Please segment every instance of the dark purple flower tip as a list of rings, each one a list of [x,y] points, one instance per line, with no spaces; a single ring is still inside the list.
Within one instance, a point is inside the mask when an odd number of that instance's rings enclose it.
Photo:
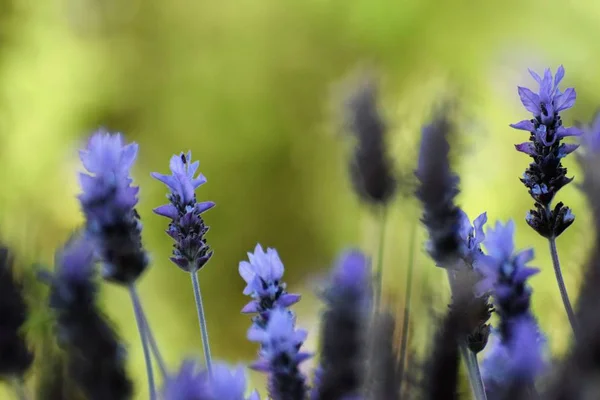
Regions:
[[[201,174],[195,176],[199,166],[199,161],[191,162],[191,150],[186,154],[174,155],[171,157],[170,164],[171,175],[166,175],[154,172],[150,175],[168,186],[174,196],[178,196],[182,204],[187,205],[195,204],[195,189],[206,182],[206,178]]]

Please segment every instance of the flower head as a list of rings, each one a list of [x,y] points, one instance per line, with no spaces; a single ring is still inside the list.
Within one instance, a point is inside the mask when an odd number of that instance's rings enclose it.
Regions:
[[[56,314],[56,331],[59,345],[66,355],[69,376],[84,394],[86,398],[124,400],[132,397],[132,384],[125,370],[126,353],[115,332],[97,306],[97,286],[93,278],[95,258],[93,245],[90,241],[89,235],[82,234],[73,236],[58,255],[55,275],[45,272],[40,276],[51,286],[50,297],[50,307]]]
[[[124,284],[128,284],[136,280],[148,266],[148,259],[141,243],[141,224],[135,208],[138,201],[139,188],[131,185],[130,170],[137,155],[138,147],[136,143],[124,144],[121,134],[112,134],[101,129],[91,137],[86,148],[80,151],[80,158],[88,173],[79,174],[82,193],[79,198],[86,220],[87,233],[93,238],[98,252],[104,264],[104,277],[109,280]]]
[[[256,325],[252,326],[248,332],[248,340],[261,343],[260,359],[250,366],[256,370],[269,373],[269,391],[272,398],[279,400],[287,399],[292,400],[304,400],[306,393],[305,377],[299,370],[300,363],[310,358],[311,354],[299,351],[307,336],[307,331],[295,329],[295,318],[292,313],[284,309],[276,309],[271,312],[268,323],[264,329]]]
[[[428,252],[439,267],[455,269],[458,261],[462,256],[460,252],[462,239],[459,235],[458,230],[462,222],[461,212],[455,202],[455,198],[459,191],[458,187],[459,177],[452,172],[449,155],[450,149],[449,138],[452,132],[452,125],[447,115],[442,113],[430,124],[423,128],[417,168],[415,174],[419,182],[416,195],[423,205],[423,215],[421,220],[427,229],[429,235]]]
[[[497,222],[494,228],[488,228],[485,246],[489,254],[483,258],[479,267],[485,277],[478,285],[479,291],[492,293],[501,322],[497,331],[499,342],[493,345],[488,359],[487,376],[495,384],[502,384],[508,379],[510,383],[531,383],[543,367],[543,360],[539,329],[530,309],[531,288],[527,284],[527,279],[540,271],[527,265],[533,258],[534,254],[532,249],[515,252],[514,237],[515,224],[512,220],[505,224]]]
[[[498,221],[494,228],[489,228],[487,233],[486,246],[488,253],[481,263],[480,270],[485,277],[478,286],[480,292],[490,291],[494,293],[499,313],[508,317],[526,312],[529,308],[531,290],[526,284],[527,279],[540,271],[536,268],[532,268],[526,265],[534,258],[533,248],[514,253],[514,234],[515,226],[512,220],[504,225]]]
[[[550,204],[558,191],[573,180],[566,176],[568,170],[562,166],[561,160],[578,148],[578,144],[561,143],[562,139],[569,136],[580,136],[581,130],[575,127],[564,127],[559,113],[573,106],[576,98],[576,94],[574,88],[568,88],[563,94],[558,87],[564,76],[564,68],[560,66],[553,80],[550,69],[545,70],[543,79],[533,71],[529,72],[540,86],[539,93],[534,93],[530,89],[519,87],[518,91],[522,102],[526,109],[533,113],[534,119],[524,120],[510,126],[516,129],[531,132],[529,141],[515,145],[516,150],[532,157],[533,161],[529,166],[521,179],[522,183],[528,188],[529,193],[534,200],[536,209],[529,212],[527,218],[528,224],[541,235],[548,238],[559,236],[574,220],[565,221],[563,215],[571,211],[561,203],[559,207],[552,209]]]
[[[370,259],[358,250],[347,250],[339,257],[334,267],[323,297],[326,307],[322,315],[319,378],[313,390],[315,399],[349,398],[359,394],[365,379],[365,350],[368,346],[365,332],[368,331],[372,301],[371,280],[371,268]]]
[[[195,176],[199,166],[199,161],[191,162],[191,151],[186,154],[172,155],[170,162],[171,175],[165,175],[155,172],[150,175],[165,184],[170,190],[168,197],[170,203],[154,209],[155,214],[167,217],[172,220],[166,233],[175,240],[175,246],[171,260],[179,267],[186,271],[193,272],[203,267],[208,261],[213,253],[206,242],[205,235],[209,228],[204,222],[201,214],[214,206],[215,202],[196,202],[195,189],[207,181],[201,173]]]
[[[397,183],[392,164],[387,153],[385,140],[386,128],[377,106],[377,86],[370,80],[366,80],[357,85],[353,92],[348,98],[345,105],[347,124],[350,132],[354,135],[356,142],[353,156],[350,163],[350,173],[355,191],[362,200],[375,204],[387,204],[393,197],[397,188]]]
[[[564,93],[560,91],[558,86],[564,77],[565,73],[564,67],[560,65],[554,78],[550,69],[545,69],[543,78],[533,71],[529,70],[530,75],[534,78],[539,85],[539,90],[537,94],[527,88],[517,87],[521,101],[527,110],[531,112],[536,118],[540,118],[543,124],[547,124],[552,123],[559,112],[570,108],[574,105],[576,97],[576,91],[572,88],[568,88]]]
[[[249,261],[241,261],[239,264],[239,273],[247,284],[244,290],[244,294],[251,296],[253,300],[244,307],[242,313],[259,313],[259,319],[254,321],[264,326],[269,311],[278,307],[286,308],[294,304],[300,300],[300,296],[296,294],[291,294],[286,292],[286,285],[282,280],[284,271],[284,267],[276,250],[271,248],[264,251],[261,245],[257,244],[253,253],[248,253],[248,257]]]
[[[246,377],[242,367],[238,367],[233,370],[226,365],[221,363],[213,365],[211,377],[205,370],[201,370],[197,364],[192,360],[187,360],[182,363],[181,368],[177,374],[166,382],[163,394],[165,400],[259,400],[257,392],[253,392],[247,399],[245,395],[246,389]]]
[[[533,382],[538,375],[544,370],[545,364],[543,356],[545,339],[534,319],[527,316],[518,318],[514,321],[510,338],[503,339],[499,331],[493,331],[488,353],[482,362],[482,375],[487,389],[491,392],[497,392],[507,385],[518,383],[521,381],[526,383]]]

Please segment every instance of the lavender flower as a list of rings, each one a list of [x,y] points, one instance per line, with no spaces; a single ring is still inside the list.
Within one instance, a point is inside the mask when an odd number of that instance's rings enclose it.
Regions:
[[[132,395],[132,384],[125,371],[125,352],[116,335],[96,305],[97,288],[93,280],[94,266],[94,244],[85,236],[74,236],[57,257],[57,270],[53,277],[48,273],[42,273],[42,278],[51,285],[50,306],[57,314],[57,334],[60,346],[66,351],[70,376],[89,399],[98,400],[109,399],[130,399]]]
[[[195,176],[199,166],[199,161],[191,162],[191,150],[187,154],[173,155],[170,161],[171,176],[158,173],[151,173],[152,177],[164,183],[171,191],[168,197],[170,203],[154,209],[155,214],[167,217],[172,220],[166,232],[175,240],[173,255],[171,259],[178,267],[188,272],[195,272],[204,266],[213,254],[204,237],[209,229],[200,214],[215,206],[215,202],[197,202],[194,190],[206,182],[206,178],[201,174]]]
[[[242,367],[237,367],[234,371],[224,364],[218,363],[213,365],[212,376],[209,376],[206,370],[201,370],[195,362],[191,360],[187,360],[183,362],[178,373],[167,381],[163,392],[164,400],[260,400],[258,393],[255,391],[248,397],[245,396],[246,388],[246,378]]]
[[[528,278],[540,271],[535,268],[528,267],[527,263],[533,259],[534,254],[532,249],[514,253],[514,238],[513,240],[515,226],[513,220],[504,225],[498,223],[487,231],[486,247],[489,254],[483,258],[479,267],[485,277],[478,285],[479,291],[492,293],[500,322],[498,333],[500,339],[497,346],[490,353],[484,365],[484,376],[490,387],[499,385],[512,384],[532,385],[535,378],[542,370],[544,365],[541,346],[542,342],[536,322],[530,310],[531,289],[526,283]]]
[[[423,206],[423,216],[421,220],[427,229],[429,236],[428,252],[439,267],[447,268],[455,268],[459,257],[462,239],[459,234],[459,229],[462,225],[462,213],[453,200],[459,192],[457,186],[460,180],[451,170],[449,159],[449,152],[450,148],[448,140],[451,133],[452,127],[448,117],[442,113],[436,120],[423,128],[417,168],[415,174],[420,182],[415,195],[421,202]]]
[[[587,195],[589,205],[594,212],[596,218],[600,220],[600,203],[590,201],[592,197],[588,193],[595,193],[600,190],[600,112],[598,112],[591,124],[583,127],[583,133],[580,139],[583,151],[577,153],[577,159],[583,172],[584,178],[581,187]]]
[[[104,263],[104,278],[122,284],[131,284],[144,272],[148,264],[148,258],[142,246],[141,239],[142,226],[135,208],[139,188],[131,185],[130,170],[137,156],[138,146],[135,142],[124,146],[121,134],[111,134],[101,129],[92,136],[86,148],[80,151],[81,161],[89,174],[83,173],[79,175],[82,192],[79,198],[83,211],[86,217],[88,234],[93,238],[97,249]]]
[[[27,317],[28,311],[24,296],[23,287],[16,279],[14,275],[13,259],[9,252],[8,248],[0,245],[0,366],[0,376],[5,378],[20,377],[29,369],[33,361],[33,354],[29,349],[21,331]]]
[[[551,210],[551,203],[558,191],[564,186],[571,182],[572,178],[566,178],[567,169],[562,166],[561,159],[575,150],[579,145],[562,143],[562,139],[569,136],[577,136],[581,134],[580,130],[574,127],[564,128],[559,112],[570,108],[575,104],[576,94],[574,88],[568,88],[563,94],[558,87],[564,76],[565,71],[561,64],[553,80],[551,70],[546,68],[543,79],[533,71],[529,71],[532,76],[538,83],[540,88],[537,94],[526,88],[518,87],[519,96],[525,108],[533,114],[534,118],[530,120],[524,120],[510,126],[516,129],[523,130],[530,132],[530,141],[515,145],[517,150],[526,154],[533,158],[533,162],[529,166],[521,179],[524,185],[529,189],[529,193],[535,202],[535,210],[530,210],[526,218],[528,224],[541,235],[547,238],[558,236],[573,223],[574,217],[569,208],[564,206],[562,202],[557,203],[555,207]]]
[[[360,84],[348,99],[346,105],[346,111],[347,125],[356,138],[357,142],[350,165],[350,172],[356,193],[364,200],[371,203],[384,205],[392,199],[396,191],[396,181],[393,171],[393,167],[385,150],[385,137],[386,129],[377,107],[377,89],[374,83],[369,80]]]
[[[273,400],[305,400],[306,390],[305,377],[299,370],[299,364],[311,357],[309,353],[300,352],[300,348],[307,337],[306,330],[295,330],[295,318],[292,313],[284,309],[279,308],[272,311],[265,329],[253,324],[248,333],[248,340],[261,343],[260,358],[250,366],[252,368],[269,374],[269,393]]]
[[[366,334],[369,321],[369,314],[372,301],[371,274],[370,261],[362,252],[352,250],[346,252],[341,255],[331,275],[330,282],[323,295],[327,307],[322,317],[321,351],[319,385],[312,390],[316,391],[315,399],[340,399],[350,396],[356,396],[360,394],[366,372],[365,365],[367,342]]]
[[[442,113],[435,121],[423,128],[418,167],[415,173],[420,183],[415,196],[423,203],[423,216],[421,220],[429,232],[429,240],[427,244],[428,252],[438,266],[447,269],[451,287],[472,287],[481,278],[480,274],[474,267],[482,256],[481,245],[485,238],[483,227],[487,220],[487,214],[483,213],[474,220],[473,227],[465,212],[455,204],[454,199],[459,192],[458,186],[459,178],[451,170],[449,158],[450,145],[448,141],[452,128],[448,116]],[[469,305],[465,310],[471,323],[465,333],[469,347],[475,353],[480,351],[485,347],[489,333],[489,326],[487,322],[491,316],[488,296],[482,294],[480,297],[473,296]]]
[[[239,264],[239,272],[242,277],[247,283],[243,293],[246,295],[251,296],[253,300],[242,309],[242,313],[259,313],[259,315],[252,320],[261,327],[266,327],[269,312],[276,308],[286,308],[296,303],[300,300],[300,295],[287,293],[286,289],[286,285],[282,280],[284,271],[284,267],[276,250],[268,247],[265,253],[260,244],[257,244],[253,253],[248,253],[248,257],[249,261],[241,261]]]

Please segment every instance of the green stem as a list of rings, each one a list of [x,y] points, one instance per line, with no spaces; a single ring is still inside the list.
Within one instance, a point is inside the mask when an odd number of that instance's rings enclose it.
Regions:
[[[144,309],[140,307],[141,314],[144,321],[145,333],[147,337],[150,347],[151,352],[153,353],[159,367],[163,379],[166,379],[168,375],[167,368],[158,346],[151,329],[147,318],[143,310]]]
[[[571,304],[564,281],[561,270],[556,244],[556,239],[552,236],[549,240],[549,245],[555,274],[564,307],[566,311],[570,324],[576,339],[578,338],[578,334],[577,323],[574,311],[573,310]]]
[[[400,351],[400,361],[399,359],[400,367],[399,375],[401,378],[399,392],[402,393],[402,386],[404,378],[404,369],[406,361],[406,353],[408,342],[408,333],[410,314],[411,296],[415,254],[415,248],[417,224],[414,224],[412,228],[407,261],[408,265],[407,278],[405,291],[404,312],[402,326],[402,331]]]
[[[150,400],[156,400],[156,394],[153,371],[151,358],[147,338],[141,303],[134,284],[129,284],[129,291],[139,332],[143,350],[146,365],[146,369],[148,381]]]
[[[26,392],[25,385],[24,381],[22,377],[15,377],[13,381],[13,386],[16,394],[19,400],[27,400],[30,398],[29,397]]]
[[[381,302],[382,290],[383,266],[383,262],[385,246],[385,235],[387,215],[386,208],[385,206],[382,206],[380,215],[380,219],[379,223],[380,227],[378,249],[377,262],[375,275],[374,277],[375,281],[374,285],[375,297],[375,308],[377,309]]]
[[[197,271],[190,273],[194,292],[195,300],[199,323],[202,339],[203,347],[205,358],[206,367],[208,371],[209,375],[212,375],[212,367],[210,350],[208,334],[206,321],[204,312],[200,287],[197,275]]]
[[[478,363],[476,356],[468,347],[466,341],[461,341],[459,344],[461,354],[465,361],[467,368],[470,382],[474,397],[477,400],[487,400],[485,389],[481,376]],[[446,269],[452,295],[455,296],[455,282],[454,273],[451,269]]]

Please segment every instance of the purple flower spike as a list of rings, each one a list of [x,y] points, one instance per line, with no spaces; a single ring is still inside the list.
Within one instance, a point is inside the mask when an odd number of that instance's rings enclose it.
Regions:
[[[131,284],[141,275],[148,265],[148,259],[141,243],[141,232],[142,226],[135,208],[137,204],[139,188],[131,185],[130,170],[137,155],[138,147],[136,143],[124,144],[121,134],[112,134],[101,129],[92,136],[86,148],[80,151],[80,158],[88,173],[79,174],[82,191],[79,198],[86,220],[87,232],[94,241],[100,257],[104,263],[103,275],[106,279],[123,284]]]
[[[530,309],[531,288],[526,284],[529,278],[540,271],[526,265],[535,257],[532,248],[515,253],[514,236],[515,225],[512,220],[506,224],[496,223],[495,228],[488,228],[485,246],[489,254],[483,257],[479,268],[485,277],[478,285],[478,291],[492,293],[500,320],[500,324],[497,330],[499,342],[493,345],[484,367],[486,379],[492,386],[501,385],[494,390],[500,390],[502,385],[519,384],[531,384],[536,376],[541,372],[543,366],[542,347],[539,340],[542,336]]]
[[[275,309],[271,313],[267,326],[263,329],[256,325],[252,326],[248,333],[248,340],[261,343],[260,359],[252,364],[252,369],[269,373],[269,394],[275,400],[304,400],[306,395],[305,377],[299,370],[299,365],[313,355],[299,351],[307,336],[306,330],[295,330],[295,318],[291,312],[283,309]]]
[[[582,133],[577,127],[564,127],[559,113],[572,107],[576,99],[576,91],[572,88],[566,89],[564,93],[558,87],[565,74],[564,68],[560,66],[553,80],[551,70],[545,69],[543,78],[531,70],[530,73],[539,85],[539,92],[535,93],[527,88],[519,87],[518,91],[521,101],[527,110],[533,114],[534,118],[530,120],[524,120],[510,126],[516,129],[530,132],[530,138],[528,142],[515,145],[517,151],[524,153],[532,157],[533,161],[526,170],[525,175],[521,180],[528,189],[535,202],[536,211],[531,209],[526,220],[532,228],[541,235],[548,238],[559,236],[570,224],[563,223],[561,215],[571,211],[562,205],[555,209],[551,208],[551,203],[557,192],[564,186],[571,182],[572,178],[567,178],[567,169],[562,166],[561,159],[577,149],[577,145],[560,143],[563,138],[570,136],[578,136]],[[548,190],[542,192],[536,189],[543,186]]]
[[[287,293],[286,290],[286,285],[282,280],[284,272],[284,267],[276,250],[271,248],[264,251],[261,245],[257,244],[253,253],[248,253],[248,257],[249,261],[241,261],[239,264],[239,272],[241,276],[247,284],[244,290],[244,294],[250,296],[253,300],[242,309],[242,313],[260,313],[254,320],[260,327],[265,327],[268,318],[268,314],[272,309],[280,307],[285,309],[296,303],[300,300],[300,295]]]
[[[158,173],[151,173],[152,177],[164,183],[170,190],[168,197],[170,203],[156,208],[154,213],[172,219],[167,232],[175,241],[175,246],[171,260],[181,269],[188,272],[195,272],[204,266],[209,260],[213,254],[204,237],[209,228],[204,222],[201,214],[214,206],[214,202],[197,202],[194,190],[207,181],[202,174],[196,175],[199,165],[199,161],[191,162],[191,151],[186,154],[172,155],[170,162],[171,175],[165,175]]]

